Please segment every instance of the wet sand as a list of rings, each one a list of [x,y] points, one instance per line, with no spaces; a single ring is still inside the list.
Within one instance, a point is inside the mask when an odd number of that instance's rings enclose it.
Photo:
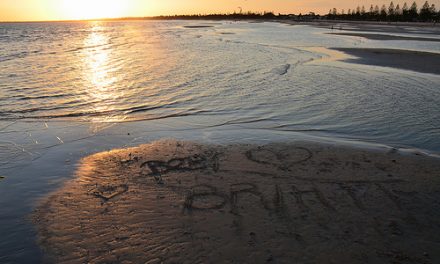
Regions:
[[[209,28],[214,26],[210,25],[190,25],[188,26],[182,26],[185,28],[193,28],[191,29],[198,28]]]
[[[427,41],[440,42],[440,38],[434,38],[414,37],[398,36],[394,35],[378,34],[374,34],[354,33],[329,33],[327,34],[333,35],[348,36],[361,37],[373,40],[399,40],[420,41]]]
[[[46,254],[46,261],[60,263],[292,263],[440,263],[440,229],[440,163],[436,158],[412,154],[401,155],[396,151],[376,151],[313,143],[270,144],[265,146],[243,145],[218,146],[168,140],[132,148],[100,153],[84,158],[80,164],[74,178],[41,202],[33,217],[39,236],[39,242]]]
[[[425,73],[440,74],[440,54],[426,52],[405,50],[391,49],[360,48],[331,48],[357,57],[343,60],[347,62],[362,64],[389,67]]]
[[[391,33],[409,33],[433,35],[440,35],[440,24],[427,23],[413,22],[392,22],[360,21],[351,21],[325,20],[323,21],[280,21],[278,22],[294,25],[308,25],[321,28],[337,30],[344,31],[356,31],[371,32],[384,33],[382,32]]]

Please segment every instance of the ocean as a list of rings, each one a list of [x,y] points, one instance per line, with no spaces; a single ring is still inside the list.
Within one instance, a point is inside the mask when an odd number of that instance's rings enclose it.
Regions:
[[[19,23],[1,24],[0,31],[0,120],[4,124],[11,122],[36,122],[59,121],[101,123],[176,119],[193,122],[195,128],[222,128],[229,125],[235,125],[241,128],[262,129],[268,133],[280,131],[302,132],[322,136],[336,137],[440,151],[440,101],[439,76],[381,67],[372,67],[343,63],[319,61],[326,55],[313,51],[313,47],[380,47],[440,52],[440,46],[435,42],[405,41],[370,41],[360,38],[328,35],[326,29],[270,23],[203,22],[167,22],[133,21],[129,22]]]

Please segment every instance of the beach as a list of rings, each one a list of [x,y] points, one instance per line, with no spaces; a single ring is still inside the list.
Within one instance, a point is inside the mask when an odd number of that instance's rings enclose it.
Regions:
[[[8,23],[0,26],[0,143],[0,263],[286,263],[393,263],[439,263],[440,133],[440,111],[438,26],[413,24],[387,25],[383,23],[302,22],[202,21],[91,21],[87,22]]]
[[[438,175],[440,164],[437,159],[421,155],[400,153],[395,150],[377,151],[308,142],[303,142],[263,145],[211,145],[169,140],[163,140],[138,147],[99,153],[85,158],[81,161],[74,178],[42,201],[33,217],[38,229],[39,240],[48,261],[58,263],[106,263],[113,262],[180,263],[211,262],[234,263],[291,263],[292,258],[301,263],[436,263],[440,258],[438,248],[440,179]]]

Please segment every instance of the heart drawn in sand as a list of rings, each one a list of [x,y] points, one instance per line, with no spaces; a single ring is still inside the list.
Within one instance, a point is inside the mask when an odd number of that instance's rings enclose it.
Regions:
[[[248,159],[257,163],[263,164],[267,164],[275,166],[282,170],[288,170],[290,166],[306,161],[312,158],[313,154],[309,149],[301,147],[294,147],[284,151],[282,150],[276,152],[270,149],[263,147],[257,147],[259,148],[252,149],[246,152],[246,155]]]
[[[104,200],[104,201],[108,201],[128,191],[128,185],[124,184],[119,185],[113,186],[114,185],[99,186],[97,185],[91,192],[93,195]]]

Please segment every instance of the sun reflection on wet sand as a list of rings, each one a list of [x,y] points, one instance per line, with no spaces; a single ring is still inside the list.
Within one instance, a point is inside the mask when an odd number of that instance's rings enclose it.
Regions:
[[[318,46],[316,47],[310,47],[304,48],[302,49],[313,53],[315,53],[320,54],[320,58],[314,59],[306,63],[311,63],[322,62],[320,63],[327,62],[333,62],[345,60],[355,58],[343,52],[342,52],[323,47]]]
[[[125,120],[126,116],[116,111],[115,105],[117,105],[114,101],[124,97],[124,90],[117,87],[118,83],[121,79],[112,67],[112,55],[113,50],[110,38],[103,30],[99,22],[94,22],[89,36],[84,41],[83,64],[83,72],[84,88],[87,94],[86,100],[93,103],[93,107],[92,112],[100,114],[91,117],[90,121],[93,123],[112,122],[119,122]]]

